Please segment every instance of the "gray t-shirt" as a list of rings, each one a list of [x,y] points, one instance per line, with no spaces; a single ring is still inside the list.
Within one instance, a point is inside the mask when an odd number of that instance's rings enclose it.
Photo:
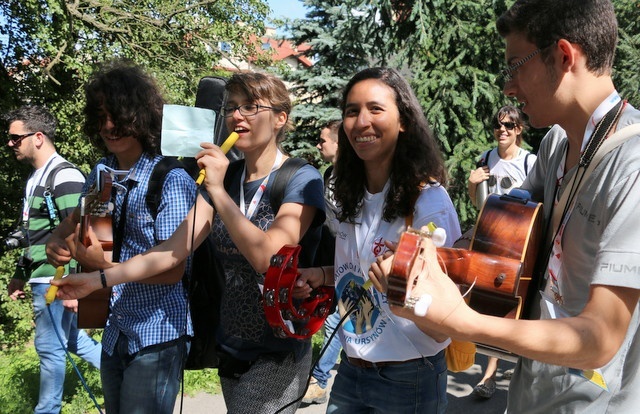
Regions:
[[[563,307],[571,316],[579,315],[588,300],[591,284],[640,288],[640,216],[637,212],[640,201],[640,135],[631,138],[607,154],[599,165],[586,180],[576,200],[575,207],[565,227],[562,245],[564,274],[562,287]],[[607,391],[579,376],[568,374],[566,368],[521,358],[510,383],[507,413],[636,413],[640,407],[640,342],[638,307],[636,304],[624,342],[612,360],[600,369],[608,387]],[[538,199],[542,198],[545,204],[545,218],[549,218],[555,190],[556,171],[566,152],[566,136],[561,128],[553,128],[541,144],[537,163],[522,187]],[[618,123],[617,130],[634,123],[640,123],[640,112],[628,105]],[[575,172],[575,167],[565,175],[566,183]]]

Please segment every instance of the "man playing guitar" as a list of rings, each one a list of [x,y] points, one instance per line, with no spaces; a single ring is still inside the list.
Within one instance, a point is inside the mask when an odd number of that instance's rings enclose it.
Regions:
[[[157,216],[154,221],[145,201],[150,176],[154,167],[162,158],[159,153],[162,110],[164,102],[152,78],[138,67],[122,62],[115,62],[102,67],[85,87],[87,100],[84,130],[97,146],[108,154],[91,173],[83,191],[85,195],[98,178],[98,171],[124,171],[124,177],[114,177],[112,201],[114,205],[113,214],[114,241],[113,262],[124,261],[149,249],[169,237],[186,215],[195,199],[196,187],[192,178],[183,169],[175,169],[167,173]],[[136,283],[125,283],[114,286],[110,301],[109,316],[102,340],[101,376],[106,410],[109,414],[138,412],[155,413],[172,413],[179,388],[183,362],[188,352],[188,335],[192,334],[185,288],[180,282],[185,268],[181,265],[159,276]],[[54,231],[47,247],[48,260],[55,265],[63,264],[74,255],[86,270],[106,269],[115,264],[105,259],[100,240],[92,230],[87,231],[92,245],[86,249],[74,233],[80,218],[79,208]],[[108,287],[103,276],[102,287]]]
[[[499,347],[521,355],[510,383],[507,413],[621,413],[636,412],[640,404],[640,346],[639,316],[640,280],[638,273],[640,215],[636,213],[640,200],[639,176],[640,166],[640,132],[633,130],[640,121],[640,112],[620,99],[614,87],[611,75],[618,28],[611,0],[518,0],[497,22],[499,32],[506,40],[505,94],[519,100],[533,127],[559,124],[564,130],[553,128],[551,136],[542,143],[534,169],[521,186],[544,202],[547,237],[552,246],[540,257],[548,261],[531,320],[517,320],[480,314],[466,305],[458,289],[441,270],[433,244],[425,238],[422,243],[425,266],[411,295],[432,303],[418,315],[409,307],[397,306],[391,309],[399,315],[410,319],[423,328],[438,331],[457,339],[474,341]],[[379,278],[389,272],[392,257],[374,264],[371,271]],[[627,127],[627,131],[612,136]]]

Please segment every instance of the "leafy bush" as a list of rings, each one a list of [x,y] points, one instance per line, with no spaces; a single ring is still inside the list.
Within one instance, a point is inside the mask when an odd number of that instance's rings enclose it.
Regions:
[[[39,360],[32,343],[22,349],[0,352],[0,406],[3,412],[18,414],[27,414],[32,412],[38,401],[39,385]],[[64,388],[62,414],[80,414],[96,412],[94,402],[83,386],[77,374],[69,362],[67,366]],[[185,371],[184,382],[184,396],[192,396],[200,392],[215,394],[220,392],[219,378],[215,369],[196,371]],[[101,386],[99,371],[92,368],[88,363],[75,356],[71,356],[98,403],[103,407],[104,401]],[[101,331],[95,331],[92,335],[95,339],[99,339]]]

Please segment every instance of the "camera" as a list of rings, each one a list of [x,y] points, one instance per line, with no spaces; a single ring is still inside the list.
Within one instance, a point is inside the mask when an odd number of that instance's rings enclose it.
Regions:
[[[0,244],[0,249],[2,252],[12,250],[19,248],[24,248],[28,246],[28,242],[23,231],[18,229],[11,233],[5,238],[4,238]]]

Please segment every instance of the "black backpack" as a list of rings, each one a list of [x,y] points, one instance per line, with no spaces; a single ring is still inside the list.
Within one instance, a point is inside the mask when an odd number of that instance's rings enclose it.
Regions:
[[[216,329],[219,324],[220,314],[220,305],[225,283],[224,272],[221,265],[214,255],[215,249],[213,239],[209,235],[193,252],[191,271],[186,273],[183,282],[187,288],[189,304],[194,332],[188,357],[184,369],[193,370],[218,367],[219,359],[216,347]],[[146,198],[146,203],[154,218],[157,217],[164,181],[168,172],[175,168],[183,168],[193,177],[197,177],[198,169],[193,167],[191,160],[179,160],[173,157],[165,157],[155,166],[150,178]]]

